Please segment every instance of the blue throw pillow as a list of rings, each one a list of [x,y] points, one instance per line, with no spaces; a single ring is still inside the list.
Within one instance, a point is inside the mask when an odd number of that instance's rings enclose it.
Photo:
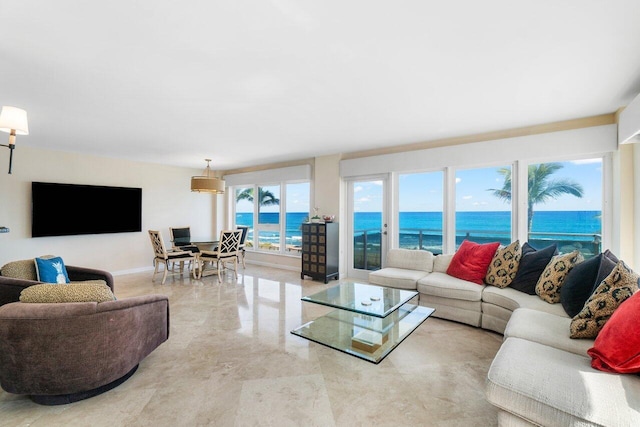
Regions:
[[[61,284],[70,283],[70,281],[62,258],[58,257],[57,257],[47,259],[41,258],[35,258],[35,263],[37,278],[38,281],[46,283],[52,283]]]

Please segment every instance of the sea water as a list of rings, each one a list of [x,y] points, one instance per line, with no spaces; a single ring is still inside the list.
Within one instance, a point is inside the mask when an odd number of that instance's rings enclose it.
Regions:
[[[534,211],[531,234],[532,240],[538,240],[540,245],[548,240],[580,242],[590,245],[594,240],[598,240],[601,233],[601,211]],[[511,212],[507,211],[456,212],[456,240],[458,244],[465,238],[481,243],[489,241],[499,241],[504,244],[511,242]],[[442,248],[442,212],[399,212],[400,247],[431,249]],[[380,233],[382,229],[382,217],[380,212],[355,212],[354,217],[354,226],[356,243],[366,234],[369,244],[379,243]],[[298,246],[301,240],[301,223],[310,216],[307,212],[286,213],[286,244]],[[263,224],[279,224],[280,213],[260,213],[259,221]],[[236,224],[253,227],[253,213],[236,213]],[[279,243],[279,232],[261,232],[261,242]]]

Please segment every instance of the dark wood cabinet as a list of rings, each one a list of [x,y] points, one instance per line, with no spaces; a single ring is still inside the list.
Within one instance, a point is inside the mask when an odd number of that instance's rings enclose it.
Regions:
[[[338,278],[339,262],[339,229],[337,223],[304,223],[302,226],[302,265],[301,280],[308,276],[316,280],[322,279],[326,285],[331,278]]]

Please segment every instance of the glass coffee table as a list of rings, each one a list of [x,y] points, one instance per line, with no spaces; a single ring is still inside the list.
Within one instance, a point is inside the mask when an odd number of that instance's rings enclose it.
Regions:
[[[417,301],[418,292],[353,282],[343,282],[335,286],[309,296],[303,297],[303,301],[336,308],[332,311],[291,331],[291,333],[357,357],[377,364],[383,359],[434,312],[433,308],[418,306]]]

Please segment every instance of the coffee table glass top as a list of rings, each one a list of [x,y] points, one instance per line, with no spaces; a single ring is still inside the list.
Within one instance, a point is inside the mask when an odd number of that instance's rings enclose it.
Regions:
[[[346,353],[377,364],[382,360],[433,313],[435,309],[416,305],[418,292],[352,282],[343,282],[335,286],[309,296],[303,297],[303,301],[314,303],[336,308],[332,311],[291,331],[291,333]]]
[[[348,282],[344,282],[336,286],[324,290],[309,296],[304,296],[301,300],[305,301],[359,313],[379,317],[385,317],[413,298],[417,296],[419,292],[384,287],[360,283]]]

